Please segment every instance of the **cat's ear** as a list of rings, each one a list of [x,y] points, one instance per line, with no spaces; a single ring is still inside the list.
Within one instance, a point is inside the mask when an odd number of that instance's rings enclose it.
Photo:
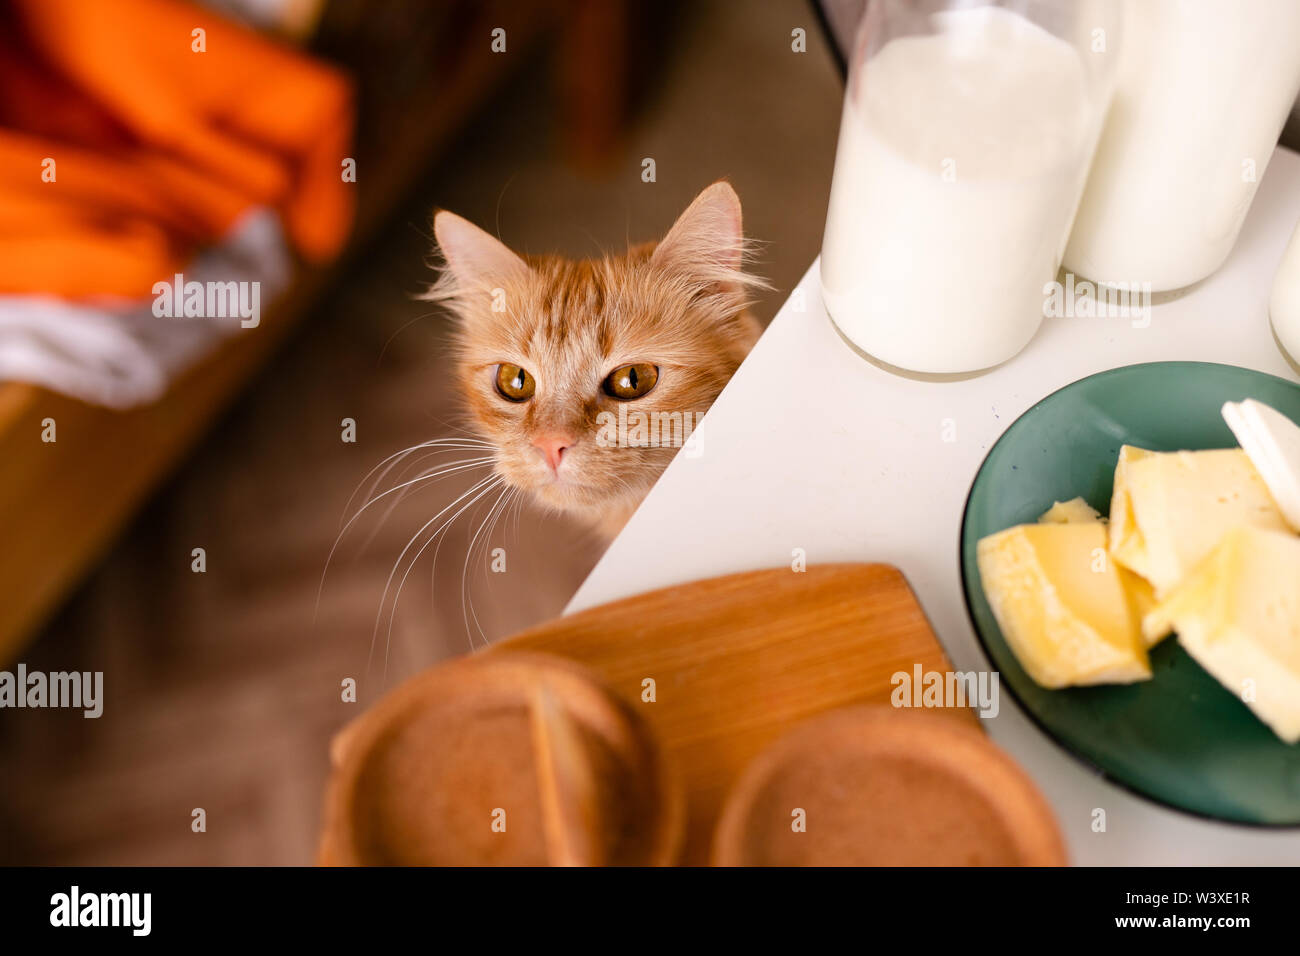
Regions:
[[[458,290],[462,293],[478,290],[490,290],[509,280],[519,278],[527,274],[529,268],[524,260],[502,242],[467,220],[446,210],[440,210],[434,218],[434,236],[446,261],[446,270]]]
[[[734,189],[726,181],[719,181],[704,189],[681,215],[652,254],[651,260],[654,264],[689,277],[701,286],[742,286],[748,283],[742,269],[745,249],[740,201]]]

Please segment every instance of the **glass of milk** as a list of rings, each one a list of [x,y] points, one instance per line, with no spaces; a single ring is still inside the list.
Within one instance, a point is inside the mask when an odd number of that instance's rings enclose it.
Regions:
[[[1153,291],[1171,291],[1191,285],[1216,271],[1231,251],[1300,86],[1300,0],[1146,0],[1126,4],[1123,13],[1124,49],[1119,59],[1115,94],[1064,261],[1068,271],[1107,285],[1148,283]]]
[[[1119,41],[1119,13],[1114,0],[1024,0],[956,2],[937,0],[869,0],[851,61],[821,260],[822,293],[830,316],[843,335],[877,361],[916,373],[967,373],[987,368],[1011,358],[1029,342],[1042,321],[1045,301],[1058,270],[1111,93]]]

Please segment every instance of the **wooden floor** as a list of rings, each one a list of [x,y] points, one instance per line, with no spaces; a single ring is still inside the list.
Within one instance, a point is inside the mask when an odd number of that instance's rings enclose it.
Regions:
[[[426,439],[452,434],[457,412],[443,357],[443,323],[409,298],[425,279],[428,211],[441,204],[480,221],[518,247],[582,253],[655,234],[711,179],[729,175],[745,203],[748,232],[768,240],[763,270],[783,289],[791,287],[818,249],[839,112],[839,85],[804,3],[794,0],[757,5],[721,0],[702,6],[675,51],[669,74],[616,165],[604,178],[582,178],[559,158],[538,67],[469,129],[456,155],[430,173],[424,190],[182,470],[153,501],[99,570],[22,657],[29,669],[104,671],[106,711],[98,721],[54,710],[0,712],[0,863],[85,864],[295,864],[313,859],[329,737],[368,700],[421,667],[557,614],[599,555],[595,541],[558,519],[527,512],[498,523],[489,544],[506,549],[507,573],[489,574],[485,556],[467,562],[469,539],[485,514],[468,513],[451,527],[435,565],[426,552],[407,581],[388,641],[386,617],[370,652],[386,580],[411,534],[474,480],[453,476],[409,497],[383,521],[361,519],[340,548],[316,603],[323,569],[351,495],[368,471],[389,454]],[[361,705],[341,702],[339,683],[349,676],[360,682]],[[790,30],[801,25],[810,33],[809,54],[791,53]],[[641,158],[656,158],[658,183],[639,182]],[[340,441],[343,418],[357,421],[357,442]],[[193,809],[206,810],[207,832],[191,832]],[[194,548],[206,549],[206,573],[190,570]],[[779,291],[758,310],[769,317]]]

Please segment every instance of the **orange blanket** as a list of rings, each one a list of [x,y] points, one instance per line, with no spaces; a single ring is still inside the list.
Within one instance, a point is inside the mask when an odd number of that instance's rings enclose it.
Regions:
[[[290,239],[308,260],[328,260],[342,248],[351,222],[355,185],[342,182],[341,163],[351,153],[352,99],[350,83],[338,72],[184,0],[0,0],[0,293],[43,292],[81,299],[148,295],[153,284],[180,271],[199,246],[219,239],[247,208],[266,205],[279,211]],[[196,52],[195,30],[201,30],[205,52]]]

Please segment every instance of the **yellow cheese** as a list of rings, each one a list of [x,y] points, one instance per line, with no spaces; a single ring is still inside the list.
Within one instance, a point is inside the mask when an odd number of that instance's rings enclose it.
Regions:
[[[1300,538],[1289,533],[1240,527],[1226,533],[1211,554],[1144,619],[1143,630],[1162,633],[1176,629],[1179,642],[1198,663],[1249,706],[1280,738],[1289,743],[1300,741]]]
[[[1101,514],[1094,509],[1081,497],[1077,497],[1065,502],[1055,502],[1051,508],[1038,518],[1038,522],[1043,523],[1059,523],[1064,524],[1102,521]]]
[[[1106,551],[1106,526],[1095,522],[1022,525],[988,536],[977,545],[977,561],[986,596],[1006,640],[1026,672],[1039,684],[1048,688],[1105,683],[1126,683],[1150,678],[1151,672],[1140,630],[1140,620],[1130,603],[1118,569]]]
[[[1115,560],[1149,580],[1157,598],[1163,598],[1214,548],[1224,533],[1239,526],[1284,530],[1287,525],[1248,456],[1239,449],[1155,453],[1124,445],[1117,465],[1108,544]]]
[[[1139,574],[1143,573],[1140,567],[1145,548],[1132,508],[1132,503],[1129,491],[1130,469],[1132,464],[1148,458],[1155,453],[1135,446],[1123,445],[1120,450],[1114,474],[1114,480],[1108,527],[1108,547],[1113,557],[1123,565]]]
[[[1146,579],[1120,566],[1119,573],[1137,620],[1144,622],[1147,615],[1153,610],[1157,603],[1154,590]],[[1144,626],[1142,633],[1144,647],[1148,650],[1170,634],[1168,630],[1161,633],[1147,633]]]
[[[1103,523],[1107,521],[1080,496],[1065,502],[1057,502],[1037,520],[1041,523],[1051,523],[1068,524],[1098,522]],[[1124,567],[1119,567],[1119,576],[1134,613],[1139,621],[1154,607],[1156,601],[1153,589],[1146,579]],[[1148,649],[1168,634],[1163,634],[1147,637],[1144,633],[1144,644]],[[1127,445],[1129,452],[1147,453]]]

